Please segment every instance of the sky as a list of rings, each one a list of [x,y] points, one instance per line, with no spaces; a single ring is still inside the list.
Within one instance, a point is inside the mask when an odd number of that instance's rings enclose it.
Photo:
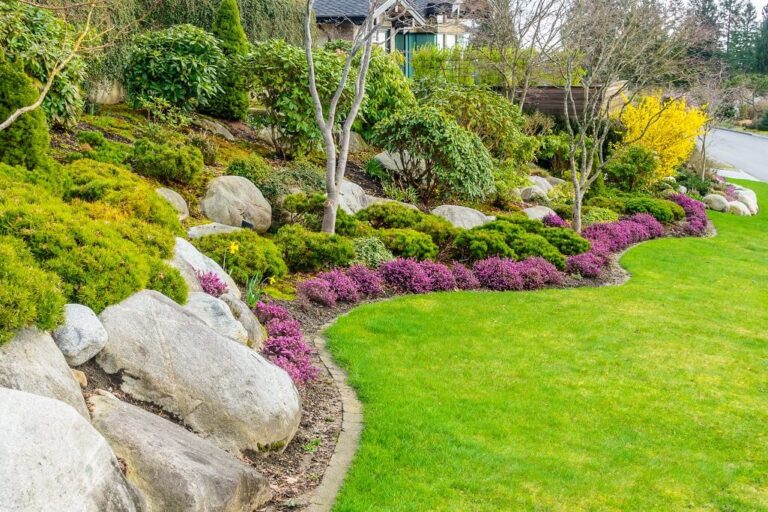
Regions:
[[[752,2],[755,7],[759,18],[762,11],[762,10],[765,5],[768,4],[768,0],[752,0]]]

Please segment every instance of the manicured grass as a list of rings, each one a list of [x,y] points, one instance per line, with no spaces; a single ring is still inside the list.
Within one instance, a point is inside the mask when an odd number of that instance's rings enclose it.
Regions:
[[[662,239],[629,250],[621,262],[633,277],[623,286],[595,289],[551,290],[523,293],[453,293],[406,297],[356,309],[328,331],[331,349],[345,368],[365,405],[365,426],[361,447],[334,510],[339,511],[520,511],[658,511],[768,511],[768,215],[749,218],[712,214],[720,235],[709,239]],[[768,207],[768,185],[748,184],[757,190],[763,207]]]

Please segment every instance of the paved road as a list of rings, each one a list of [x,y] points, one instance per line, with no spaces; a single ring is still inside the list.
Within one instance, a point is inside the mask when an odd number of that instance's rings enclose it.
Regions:
[[[707,153],[709,158],[728,164],[755,177],[760,180],[768,182],[768,137],[762,136],[754,136],[749,134],[717,129],[710,134],[707,144]]]

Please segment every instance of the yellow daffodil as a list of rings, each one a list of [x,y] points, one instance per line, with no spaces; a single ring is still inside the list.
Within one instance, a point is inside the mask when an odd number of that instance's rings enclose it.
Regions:
[[[269,277],[268,280],[268,284],[272,285],[275,281],[274,277]]]
[[[229,247],[229,250],[230,254],[236,254],[239,250],[239,243],[236,241],[232,241]]]

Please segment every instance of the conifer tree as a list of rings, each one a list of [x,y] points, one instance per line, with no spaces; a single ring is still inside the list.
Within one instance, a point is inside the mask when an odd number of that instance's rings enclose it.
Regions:
[[[227,68],[223,74],[220,83],[222,91],[209,102],[207,112],[215,116],[227,119],[240,120],[246,117],[249,105],[249,96],[246,81],[241,65],[241,58],[247,54],[249,45],[246,34],[242,25],[237,0],[222,0],[213,22],[211,31],[220,41],[220,45],[227,59]]]

